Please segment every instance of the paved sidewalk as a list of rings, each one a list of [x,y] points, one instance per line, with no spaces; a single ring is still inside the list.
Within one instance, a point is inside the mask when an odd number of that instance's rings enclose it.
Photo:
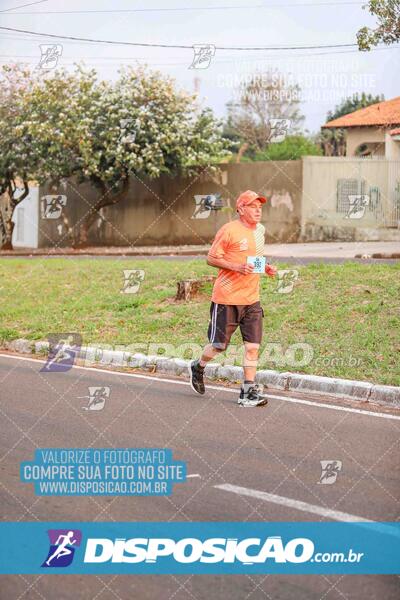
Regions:
[[[376,242],[320,242],[285,244],[267,244],[265,247],[265,253],[269,256],[304,258],[309,257],[344,258],[353,258],[359,256],[367,255],[373,258],[375,254],[380,254],[382,258],[391,257],[396,258],[400,258],[400,242]]]
[[[366,256],[373,258],[400,258],[400,242],[311,242],[309,243],[271,244],[265,245],[265,254],[270,257],[291,258],[350,258]],[[77,250],[72,248],[42,248],[38,249],[18,248],[12,251],[0,251],[0,257],[5,256],[56,256],[71,255],[120,256],[183,255],[206,255],[210,245],[182,245],[180,246],[140,246],[112,247],[89,247]]]

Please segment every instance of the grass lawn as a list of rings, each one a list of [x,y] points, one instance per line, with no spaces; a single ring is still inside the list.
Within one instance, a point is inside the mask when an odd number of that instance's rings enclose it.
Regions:
[[[132,345],[146,342],[171,344],[175,356],[190,357],[190,345],[204,345],[206,341],[212,283],[206,283],[199,297],[188,303],[175,303],[176,281],[180,279],[216,274],[216,270],[207,266],[203,260],[178,261],[158,259],[137,260],[133,257],[121,259],[25,258],[0,260],[0,342],[24,337],[33,340],[46,340],[48,333],[75,332],[81,333],[84,344]],[[275,293],[276,281],[266,277],[261,278],[261,300],[265,314],[260,367],[288,371],[366,380],[384,384],[400,385],[399,353],[400,349],[400,265],[362,265],[350,262],[343,265],[315,264],[295,267],[277,262],[278,269],[297,268],[299,276],[291,293]],[[123,285],[123,269],[143,269],[146,275],[137,294],[121,293]],[[241,335],[237,331],[231,341],[240,348]],[[240,364],[239,353],[235,364]]]

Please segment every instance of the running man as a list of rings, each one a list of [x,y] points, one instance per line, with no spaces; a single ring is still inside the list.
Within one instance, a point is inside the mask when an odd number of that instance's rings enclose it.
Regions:
[[[54,553],[50,556],[46,562],[49,567],[51,561],[55,558],[59,558],[71,554],[71,550],[66,546],[70,545],[72,546],[78,540],[73,539],[74,533],[73,531],[69,531],[67,535],[60,535],[55,543],[57,547]]]
[[[204,394],[205,390],[203,375],[206,364],[220,352],[225,351],[235,330],[239,325],[245,348],[244,357],[244,380],[237,403],[245,407],[255,407],[267,404],[267,398],[262,395],[260,386],[255,381],[259,349],[263,331],[263,311],[259,299],[259,274],[253,272],[254,266],[247,263],[247,257],[264,257],[265,229],[261,222],[262,206],[267,200],[255,192],[248,190],[239,196],[235,205],[240,218],[222,226],[217,233],[207,257],[207,264],[220,269],[213,289],[208,334],[209,344],[205,346],[201,358],[192,362],[189,368],[191,388],[197,393]],[[265,273],[271,277],[275,277],[277,269],[268,263],[265,267]]]

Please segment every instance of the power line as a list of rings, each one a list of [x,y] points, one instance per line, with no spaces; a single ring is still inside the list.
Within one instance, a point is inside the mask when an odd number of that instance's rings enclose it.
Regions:
[[[122,45],[138,47],[172,48],[185,49],[193,50],[193,45],[180,45],[166,44],[144,43],[129,42],[108,40],[103,40],[70,36],[64,36],[60,35],[36,32],[7,27],[0,26],[0,30],[11,31],[36,36],[85,42],[96,43],[101,43],[113,45]],[[274,47],[270,46],[258,47],[235,47],[215,46],[216,49],[221,50],[244,51],[264,51],[269,50],[273,51],[280,50],[302,50],[321,49],[334,48],[359,47],[355,42],[351,44],[317,45],[303,46],[288,46]]]
[[[80,61],[91,60],[105,64],[109,61],[121,60],[122,61],[150,61],[149,57],[141,56],[136,57],[132,56],[78,56],[76,57],[69,57],[68,64],[73,64]],[[308,57],[312,58],[318,56],[334,56],[344,54],[359,53],[359,50],[340,50],[335,52],[324,52],[287,55],[282,56],[286,59],[290,57]],[[35,55],[0,55],[0,58],[7,58],[11,59],[22,58],[28,58],[33,59],[31,65],[39,57]],[[400,48],[400,45],[395,45],[391,46],[384,46],[376,48],[372,48],[371,52],[392,50]],[[182,62],[160,63],[155,63],[158,64],[177,66],[183,66],[187,65],[187,61],[180,61]],[[212,61],[216,64],[238,63],[236,59],[228,60],[216,60]],[[258,61],[260,59],[257,57],[248,56],[250,57],[246,57],[245,62],[252,60]],[[64,65],[66,57],[63,57],[62,62]],[[171,59],[180,58],[177,56],[172,56]],[[279,58],[275,54],[273,59]],[[152,59],[158,60],[157,56]],[[151,67],[151,62],[148,63]],[[110,64],[110,66],[116,66],[111,64]]]
[[[14,35],[11,33],[0,31],[0,40],[10,41],[14,42],[19,41],[36,45],[36,40],[28,35],[18,34]],[[282,57],[297,56],[309,56],[309,57],[325,55],[330,55],[352,53],[356,53],[360,54],[360,51],[356,48],[353,49],[340,51],[317,52],[301,54],[283,54]],[[377,50],[392,50],[400,47],[400,45],[393,45],[388,46],[384,45],[372,48],[368,53],[369,55]],[[91,44],[88,41],[70,40],[71,44],[79,44],[77,45]],[[137,57],[131,57],[115,57],[123,59],[128,58],[134,59]],[[21,57],[23,56],[10,55],[10,58],[17,57]],[[138,57],[142,60],[148,59],[148,57]],[[274,52],[274,58],[280,58]],[[82,58],[98,58],[88,56]],[[217,59],[214,59],[214,62],[221,62]],[[75,57],[78,60],[82,57]],[[246,56],[246,60],[248,60],[249,56]],[[178,56],[174,56],[173,58],[178,58]],[[266,53],[269,49],[265,49]],[[23,55],[28,56],[30,55]]]
[[[282,7],[308,7],[331,6],[363,5],[364,3],[357,0],[349,0],[341,2],[336,2],[332,1],[324,2],[277,3],[265,5],[222,6],[192,7],[162,8],[124,9],[100,10],[87,10],[65,11],[45,11],[29,12],[9,13],[15,15],[21,15],[76,14],[93,14],[116,13],[137,13],[160,12],[176,12],[199,11],[237,10],[257,8],[266,9],[270,9]]]
[[[21,8],[22,8],[33,5],[38,4],[49,1],[47,0],[35,0],[37,1],[33,2],[19,6],[6,9],[0,11],[0,13],[3,13]],[[39,14],[37,13],[15,13],[18,14]]]

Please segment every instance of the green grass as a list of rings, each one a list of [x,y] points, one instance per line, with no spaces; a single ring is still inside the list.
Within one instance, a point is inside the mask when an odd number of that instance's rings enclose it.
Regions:
[[[217,273],[202,260],[183,261],[120,259],[0,259],[0,342],[23,337],[33,340],[44,340],[50,332],[80,332],[84,343],[126,345],[151,342],[173,344],[175,355],[184,355],[176,347],[182,344],[203,345],[206,341],[212,283],[206,283],[201,294],[190,303],[175,303],[176,280]],[[296,267],[300,273],[294,289],[290,294],[275,293],[276,281],[266,277],[261,279],[261,299],[265,314],[263,342],[260,367],[288,371],[367,380],[385,384],[400,385],[399,353],[400,297],[400,265],[362,265],[350,262],[343,265],[314,264]],[[285,353],[292,344],[309,344],[313,356],[309,364],[292,366],[285,362]],[[122,294],[123,269],[145,269],[145,278],[137,294]],[[269,356],[278,360],[268,360],[264,344],[276,344],[269,347]],[[240,346],[239,330],[231,340]],[[278,268],[295,268],[284,264],[277,264]]]

